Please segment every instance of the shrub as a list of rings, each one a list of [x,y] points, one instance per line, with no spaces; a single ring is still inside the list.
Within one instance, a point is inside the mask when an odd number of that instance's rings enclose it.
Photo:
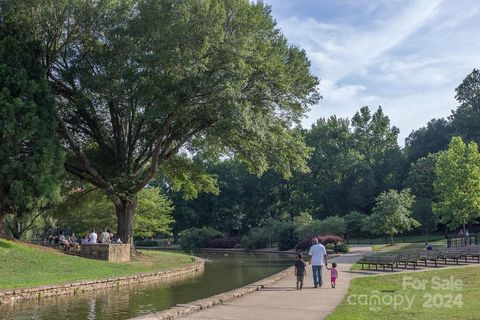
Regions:
[[[321,244],[326,245],[331,243],[339,245],[344,243],[344,239],[341,237],[334,235],[320,235],[322,236],[310,237],[306,238],[298,243],[294,248],[298,251],[306,250],[311,246],[313,238],[317,238],[317,239]]]
[[[252,249],[258,249],[267,247],[269,243],[269,238],[264,229],[262,228],[256,227],[258,228],[252,228],[249,233],[249,234],[242,237],[241,242],[241,246],[245,248]]]
[[[235,248],[236,246],[240,244],[241,237],[227,237],[225,238],[220,238],[212,239],[208,241],[208,247],[211,248]]]
[[[298,240],[297,235],[296,237],[295,229],[293,225],[286,225],[281,231],[279,235],[278,247],[280,251],[290,250],[290,249],[294,248]]]
[[[135,241],[135,246],[151,247],[158,246],[164,246],[164,240],[160,239],[142,239],[144,240],[139,240]]]
[[[180,235],[180,245],[183,250],[188,251],[208,247],[209,241],[215,239],[223,237],[223,234],[219,231],[211,227],[205,227],[199,228],[193,227],[182,231]]]
[[[346,231],[346,224],[345,220],[341,217],[336,216],[332,216],[326,218],[322,220],[315,219],[309,224],[297,229],[298,238],[303,239],[303,238],[312,237],[316,235],[332,234],[337,235],[343,235]]]
[[[349,248],[347,244],[343,242],[344,243],[340,243],[336,245],[336,252],[344,253],[348,253],[349,252]]]
[[[343,217],[335,216],[331,216],[322,220],[323,228],[322,233],[325,234],[342,235],[346,233],[346,223],[344,218]]]
[[[299,230],[308,225],[311,223],[312,223],[313,219],[311,215],[307,212],[301,212],[299,215],[294,217],[293,219],[293,223],[296,229]]]
[[[346,223],[346,231],[350,237],[359,237],[365,234],[365,233],[362,229],[364,219],[368,216],[367,215],[359,212],[357,211],[352,211],[343,217]]]

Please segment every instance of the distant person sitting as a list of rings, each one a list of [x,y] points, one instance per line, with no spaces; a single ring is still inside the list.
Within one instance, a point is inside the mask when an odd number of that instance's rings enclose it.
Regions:
[[[69,244],[69,248],[73,247],[77,247],[78,243],[77,237],[76,237],[75,233],[72,233],[69,238],[68,240]]]
[[[427,242],[425,242],[425,250],[429,251],[433,250],[433,247]]]
[[[59,245],[63,245],[64,250],[69,250],[70,246],[70,242],[66,239],[63,231],[60,231],[58,237],[58,243]]]
[[[96,244],[97,242],[97,235],[94,229],[92,229],[91,232],[88,237],[88,243],[91,244]]]
[[[108,229],[103,229],[105,230],[101,233],[100,238],[100,242],[104,244],[109,244],[110,242],[110,233]]]

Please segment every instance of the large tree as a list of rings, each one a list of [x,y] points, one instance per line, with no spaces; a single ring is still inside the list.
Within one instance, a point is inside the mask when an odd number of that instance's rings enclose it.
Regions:
[[[310,65],[303,50],[289,45],[275,24],[268,6],[246,0],[149,0],[115,1],[45,0],[32,3],[24,0],[25,12],[37,24],[34,33],[43,41],[45,54],[43,61],[45,73],[56,95],[58,105],[57,116],[68,153],[66,170],[105,191],[116,207],[118,222],[117,230],[123,242],[131,242],[133,217],[137,204],[137,194],[160,170],[168,177],[169,163],[179,157],[217,158],[223,156],[234,157],[248,164],[251,171],[261,173],[271,167],[287,176],[294,170],[306,170],[306,157],[309,152],[300,135],[290,129],[299,122],[309,106],[319,99],[316,89],[318,81],[309,71]]]
[[[436,178],[434,182],[434,188],[437,198],[433,206],[433,210],[438,214],[442,223],[447,224],[450,228],[462,227],[464,232],[466,231],[466,224],[472,221],[476,218],[480,217],[480,154],[478,150],[478,145],[474,142],[465,144],[460,137],[453,137],[449,145],[448,150],[440,153],[435,165],[435,170]]]
[[[42,52],[40,43],[31,37],[29,26],[22,20],[12,14],[11,7],[2,2],[0,10],[0,236],[3,230],[4,215],[8,215],[10,231],[15,238],[20,238],[23,232],[31,227],[36,219],[46,207],[59,201],[60,197],[59,179],[62,174],[63,159],[61,147],[55,136],[56,122],[54,111],[54,100],[44,76],[41,61]]]

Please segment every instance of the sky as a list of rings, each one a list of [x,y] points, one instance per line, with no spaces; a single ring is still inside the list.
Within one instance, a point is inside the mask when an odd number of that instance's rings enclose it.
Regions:
[[[480,1],[474,0],[312,0],[263,0],[272,6],[272,13],[281,29],[291,44],[297,45],[305,50],[312,64],[312,71],[321,81],[319,90],[323,98],[308,114],[301,124],[308,128],[319,118],[334,115],[351,118],[363,105],[375,109],[380,105],[391,120],[391,124],[400,129],[399,143],[404,146],[404,139],[414,130],[426,125],[429,120],[448,116],[456,108],[455,89],[474,68],[480,69]]]

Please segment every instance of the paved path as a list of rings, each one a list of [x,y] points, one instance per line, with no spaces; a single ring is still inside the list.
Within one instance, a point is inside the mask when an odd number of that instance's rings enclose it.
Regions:
[[[336,262],[339,276],[335,290],[330,287],[330,271],[323,269],[324,287],[314,289],[311,268],[307,265],[307,274],[303,290],[295,290],[296,279],[292,274],[274,284],[259,291],[233,300],[223,304],[179,319],[214,320],[273,320],[292,320],[299,319],[306,320],[313,319],[317,320],[325,318],[343,299],[347,291],[351,279],[358,274],[347,272],[352,264],[363,256],[361,252],[370,251],[371,247],[355,247],[353,253],[330,259],[329,262]]]

